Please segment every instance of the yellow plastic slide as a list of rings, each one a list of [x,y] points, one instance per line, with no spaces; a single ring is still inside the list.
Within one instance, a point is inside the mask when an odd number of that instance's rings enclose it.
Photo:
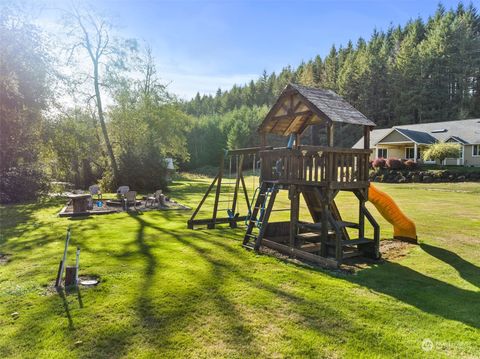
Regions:
[[[372,184],[370,184],[368,196],[369,201],[374,205],[382,216],[390,223],[394,226],[394,238],[403,239],[409,241],[417,242],[416,228],[415,223],[402,212],[391,196],[380,190]]]

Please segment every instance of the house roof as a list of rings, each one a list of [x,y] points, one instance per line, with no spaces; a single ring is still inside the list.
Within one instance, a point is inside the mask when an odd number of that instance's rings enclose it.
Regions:
[[[469,119],[465,120],[438,122],[395,126],[392,128],[380,129],[376,129],[371,132],[370,139],[370,147],[374,146],[395,129],[407,137],[420,144],[428,144],[434,142],[425,142],[425,140],[433,138],[437,141],[444,142],[451,138],[455,138],[463,144],[480,144],[480,119]],[[355,148],[363,148],[363,137],[352,147]]]
[[[468,144],[468,142],[467,142],[461,138],[457,136],[451,136],[445,141],[449,142],[447,141],[453,140],[459,143],[464,144]]]
[[[431,144],[437,142],[437,139],[428,133],[426,132],[418,131],[409,129],[399,128],[395,128],[395,131],[396,130],[411,140],[419,144]]]
[[[309,125],[330,123],[333,122],[344,123],[367,126],[375,126],[375,123],[370,120],[341,97],[331,90],[319,89],[293,84],[289,84],[283,91],[265,118],[259,128],[259,132],[277,134],[287,136],[293,133],[302,133]]]

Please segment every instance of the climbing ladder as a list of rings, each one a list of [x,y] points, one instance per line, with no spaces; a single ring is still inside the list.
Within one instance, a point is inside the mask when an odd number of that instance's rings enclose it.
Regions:
[[[263,181],[260,186],[256,191],[252,203],[254,203],[253,209],[249,213],[246,220],[247,228],[243,242],[243,246],[249,248],[257,250],[259,249],[273,208],[278,191],[275,182],[271,182]]]

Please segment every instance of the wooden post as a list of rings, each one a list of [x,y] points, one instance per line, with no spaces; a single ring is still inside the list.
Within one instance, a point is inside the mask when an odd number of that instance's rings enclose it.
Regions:
[[[63,261],[61,260],[60,260],[58,269],[57,274],[55,285],[55,287],[59,287],[60,285],[61,280],[60,275],[60,274],[62,270],[63,265]]]
[[[295,137],[296,135],[295,140],[295,148],[298,149],[300,147],[301,143],[301,136],[298,132],[297,134],[296,132]]]
[[[60,285],[63,274],[63,273],[65,266],[67,253],[70,237],[70,226],[67,230],[67,233],[65,243],[64,251],[61,263],[59,273],[58,271],[56,282],[56,286],[58,286]]]
[[[335,123],[331,122],[327,124],[327,143],[328,147],[333,147],[334,145],[334,124]]]
[[[265,148],[267,144],[266,137],[266,133],[262,132],[264,133],[261,133],[261,146],[263,150]]]
[[[361,198],[360,196],[359,199],[359,228],[358,233],[359,239],[363,239],[365,235],[364,233],[365,229],[365,201],[362,194]]]
[[[371,129],[370,126],[364,126],[364,149],[370,149],[370,133]]]
[[[236,214],[236,208],[237,204],[238,194],[240,183],[241,175],[243,167],[243,162],[244,156],[243,154],[241,155],[237,155],[236,167],[236,178],[234,191],[232,205],[231,210],[234,217]],[[231,228],[237,228],[237,223],[235,220],[231,220],[229,224]]]
[[[81,248],[77,247],[76,256],[76,262],[75,269],[76,267],[75,276],[75,285],[79,286],[78,285],[79,265],[80,249]]]
[[[299,217],[299,202],[300,196],[297,187],[294,185],[290,187],[289,194],[289,198],[291,203],[290,218],[290,247],[296,247],[296,242],[297,228]]]
[[[211,229],[215,228],[215,225],[217,214],[219,200],[221,189],[221,184],[223,175],[224,167],[224,162],[225,156],[226,155],[222,154],[220,163],[218,176],[217,185],[215,196],[214,206],[212,216],[212,223],[208,224],[207,229]]]
[[[235,186],[232,204],[232,211],[235,215],[236,206],[237,204],[238,192],[241,178],[242,170],[243,172],[243,167],[244,155],[239,155],[239,160],[237,161],[236,178]]]
[[[76,284],[75,279],[77,275],[76,272],[76,267],[74,266],[67,266],[65,272],[65,287],[68,287]]]
[[[320,200],[321,204],[321,242],[320,255],[326,258],[327,254],[327,243],[329,238],[328,233],[328,212],[329,208],[327,195],[323,192],[317,188],[313,188],[317,195]]]
[[[188,227],[189,229],[193,229],[193,221],[200,210],[202,206],[209,194],[212,189],[215,185],[217,180],[218,180],[218,173],[217,175],[212,182],[203,197],[199,204],[192,215],[189,221],[188,222]]]
[[[251,206],[245,182],[243,175],[243,173],[241,173],[240,176],[241,184],[243,189],[244,195],[246,201],[248,213],[252,212],[251,211]]]
[[[318,146],[320,141],[319,140],[319,125],[312,125],[311,128],[311,142],[312,146]]]

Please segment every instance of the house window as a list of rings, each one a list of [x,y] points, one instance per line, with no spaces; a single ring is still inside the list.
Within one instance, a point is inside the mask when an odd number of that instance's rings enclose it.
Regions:
[[[387,158],[388,156],[388,150],[385,148],[378,148],[377,151],[377,158]]]
[[[480,157],[480,144],[476,144],[478,145],[473,145],[472,148],[472,156],[478,157],[479,155]]]
[[[405,148],[405,158],[408,159],[414,159],[415,157],[415,151],[413,147],[409,147]]]

